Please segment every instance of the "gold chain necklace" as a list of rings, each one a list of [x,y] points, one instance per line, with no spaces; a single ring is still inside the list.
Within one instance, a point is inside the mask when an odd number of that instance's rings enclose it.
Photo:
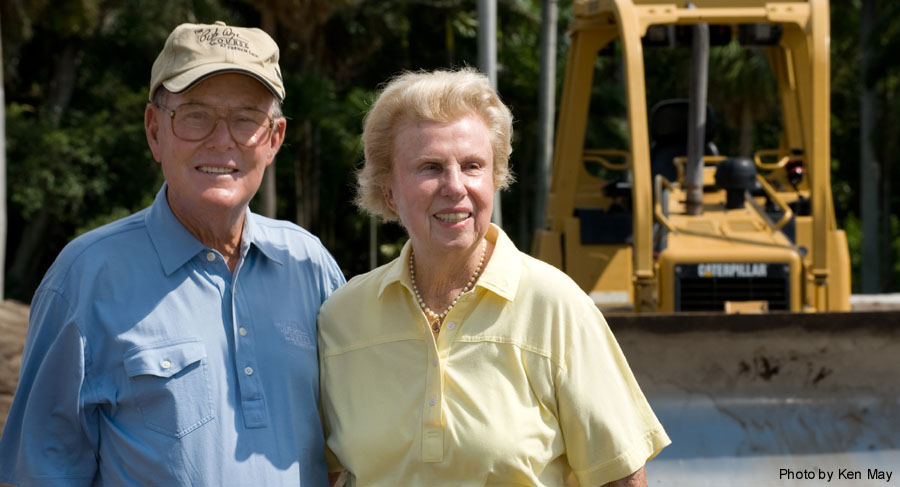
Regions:
[[[411,250],[409,264],[410,278],[416,298],[421,308],[425,313],[429,320],[432,331],[435,333],[439,332],[444,318],[457,303],[461,295],[472,289],[479,276],[483,266],[486,253],[486,240],[482,240],[482,251],[480,260],[476,268],[474,273],[466,285],[446,309],[440,313],[436,313],[429,308],[424,301],[417,287],[415,275],[414,254]]]

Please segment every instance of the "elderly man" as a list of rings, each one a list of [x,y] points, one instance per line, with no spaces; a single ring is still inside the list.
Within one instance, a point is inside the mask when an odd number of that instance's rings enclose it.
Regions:
[[[261,30],[233,27],[218,22],[214,25],[183,24],[173,31],[152,68],[149,103],[144,114],[146,134],[152,155],[160,163],[166,181],[151,207],[77,238],[62,251],[35,294],[18,388],[0,445],[0,484],[25,485],[295,486],[327,483],[318,402],[316,316],[321,303],[345,281],[339,267],[315,237],[291,223],[262,218],[247,208],[283,141],[287,124],[279,109],[285,93],[278,65],[279,50],[273,40]]]

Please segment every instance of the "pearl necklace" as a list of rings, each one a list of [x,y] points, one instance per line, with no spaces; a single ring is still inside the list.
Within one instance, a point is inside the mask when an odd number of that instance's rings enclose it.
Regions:
[[[446,309],[440,313],[436,313],[429,308],[424,301],[417,287],[415,275],[414,255],[411,250],[409,264],[410,278],[415,295],[420,306],[427,316],[431,325],[431,329],[435,333],[439,332],[444,318],[457,303],[460,297],[474,287],[474,284],[479,276],[483,266],[486,253],[486,240],[482,240],[482,253],[478,264],[474,273],[466,285]]]

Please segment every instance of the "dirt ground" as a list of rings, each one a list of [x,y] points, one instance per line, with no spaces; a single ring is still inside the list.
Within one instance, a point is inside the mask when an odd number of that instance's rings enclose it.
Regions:
[[[4,426],[15,391],[28,322],[28,306],[12,301],[1,301],[0,306],[0,430]]]

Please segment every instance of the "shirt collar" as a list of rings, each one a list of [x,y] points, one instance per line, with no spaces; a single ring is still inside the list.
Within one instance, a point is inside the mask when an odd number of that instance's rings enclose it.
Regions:
[[[145,216],[145,222],[148,232],[167,276],[171,274],[204,249],[203,244],[187,231],[177,219],[171,210],[166,198],[167,184],[164,183],[155,198],[154,202]]]
[[[259,222],[264,218],[255,214],[248,208],[246,212],[242,237],[242,256],[246,256],[246,253],[250,245],[256,247],[264,256],[280,265],[283,265],[282,261],[278,258],[279,250],[276,244],[269,239],[265,238],[265,233],[261,228]]]
[[[145,216],[145,223],[151,240],[157,252],[165,273],[169,275],[182,266],[206,247],[189,232],[174,215],[168,203],[166,193],[168,184],[164,183],[155,198],[154,202]],[[258,217],[247,209],[242,235],[241,250],[242,259],[246,255],[251,244],[260,250],[263,255],[277,263],[282,264],[276,257],[276,250],[270,242],[260,238],[260,231],[256,221]]]
[[[503,230],[492,223],[485,237],[495,245],[493,253],[477,282],[476,285],[489,290],[509,301],[513,300],[516,294],[522,271],[522,258],[518,250]]]
[[[378,292],[378,297],[380,298],[385,289],[390,285],[394,283],[399,283],[406,288],[413,294],[409,272],[409,268],[408,263],[410,258],[410,254],[412,250],[411,245],[411,241],[407,240],[402,249],[399,257],[395,259],[387,265],[386,271],[383,276],[381,282]]]
[[[510,301],[515,298],[522,270],[521,256],[515,246],[502,229],[492,223],[485,238],[496,246],[475,287],[482,287]],[[402,249],[399,257],[387,265],[386,271],[382,278],[378,293],[379,299],[387,287],[394,283],[399,283],[414,294],[410,280],[408,263],[412,249],[409,239]]]

